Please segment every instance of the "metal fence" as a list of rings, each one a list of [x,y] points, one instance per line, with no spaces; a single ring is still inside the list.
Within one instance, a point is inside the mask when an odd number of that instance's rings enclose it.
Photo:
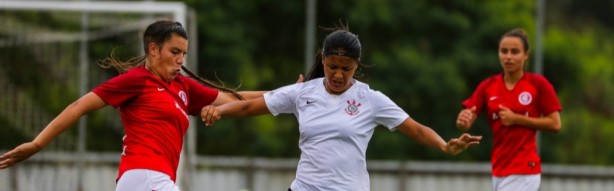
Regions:
[[[43,152],[13,167],[0,171],[0,191],[68,191],[77,190],[77,161],[85,161],[83,177],[85,191],[101,191],[114,190],[120,153],[88,153],[82,156],[72,153]],[[492,190],[489,163],[437,162],[409,161],[405,162],[395,161],[377,161],[371,160],[368,164],[371,180],[371,190],[376,191],[457,191],[461,190],[484,191]],[[295,175],[297,159],[279,159],[224,157],[209,157],[199,156],[194,159],[195,164],[188,173],[181,176],[188,185],[183,185],[184,191],[264,191],[287,190]],[[601,191],[614,190],[614,167],[550,165],[546,164],[543,168],[541,191]]]

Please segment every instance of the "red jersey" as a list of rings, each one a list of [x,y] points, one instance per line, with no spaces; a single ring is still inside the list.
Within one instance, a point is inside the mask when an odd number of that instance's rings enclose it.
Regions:
[[[526,72],[512,90],[508,90],[503,79],[503,74],[492,76],[481,82],[471,97],[470,97],[461,104],[466,108],[470,108],[476,105],[476,112],[479,114],[485,107],[489,124],[493,133],[493,146],[491,156],[493,176],[505,176],[513,174],[536,174],[541,173],[541,162],[536,149],[536,129],[526,127],[518,125],[504,126],[500,120],[498,114],[500,105],[508,108],[515,113],[537,118],[558,111],[562,109],[553,87],[545,77],[531,73]]]
[[[200,115],[201,108],[213,102],[219,94],[217,90],[206,87],[190,78],[180,75],[173,79],[170,84],[160,80],[143,67],[138,67],[130,70],[126,73],[117,76],[95,88],[93,92],[103,99],[108,104],[119,109],[125,132],[122,155],[119,167],[118,180],[125,171],[133,169],[148,169],[158,171],[168,175],[175,181],[184,135],[189,125],[188,115]]]

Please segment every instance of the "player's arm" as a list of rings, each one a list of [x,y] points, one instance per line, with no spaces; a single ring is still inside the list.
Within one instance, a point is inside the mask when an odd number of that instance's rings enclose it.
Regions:
[[[255,99],[238,101],[231,102],[216,107],[213,105],[209,105],[202,108],[201,114],[201,118],[204,123],[208,126],[212,125],[215,121],[220,120],[222,116],[237,117],[243,117],[254,116],[258,115],[269,114],[270,112],[267,107],[264,98],[260,97]]]
[[[226,104],[216,107],[219,111],[222,116],[237,117],[246,117],[266,114],[270,113],[267,107],[263,96],[255,99],[239,101]]]
[[[454,138],[447,142],[442,139],[437,133],[430,128],[419,123],[409,117],[405,120],[397,127],[401,133],[415,140],[419,143],[441,151],[448,154],[452,155],[456,155],[463,151],[470,146],[479,144],[480,139],[481,141],[481,136],[472,136],[466,133],[462,134],[459,138]]]
[[[268,92],[266,91],[240,91],[242,92],[237,92],[247,100],[258,98],[262,97],[264,93]]]
[[[462,102],[463,109],[459,112],[456,122],[457,128],[464,131],[468,131],[474,123],[477,118],[478,114],[483,110],[485,99],[486,90],[492,83],[493,78],[491,77],[484,80],[478,85],[474,91],[471,96]]]
[[[260,98],[264,95],[263,94],[267,92],[268,91],[240,91],[242,92],[237,92],[247,100],[253,99]],[[305,80],[304,79],[302,75],[303,74],[299,74],[299,76],[296,82],[297,83],[301,83]]]
[[[68,106],[39,133],[33,141],[22,144],[18,146],[14,149],[0,156],[0,169],[9,167],[16,163],[28,158],[45,147],[57,136],[75,123],[82,116],[90,112],[104,107],[106,104],[99,96],[92,92],[90,92]]]
[[[554,132],[556,133],[560,131],[561,125],[560,113],[557,111],[551,113],[545,116],[536,118],[523,115],[515,113],[508,108],[504,107],[505,106],[500,106],[499,116],[503,124],[507,126],[515,124],[543,131]]]
[[[213,100],[212,105],[216,105],[217,106],[221,105],[235,101],[238,101],[239,99],[230,93],[227,92],[219,91],[218,95],[214,101]],[[247,100],[254,99],[262,96],[266,91],[241,91],[237,93]]]
[[[238,100],[238,99],[231,94],[226,92],[219,91],[219,92],[216,98],[211,104],[212,105],[217,106],[232,102]]]
[[[240,99],[238,99],[231,94],[229,93],[219,91],[218,98],[211,104],[217,106],[228,103],[233,101],[237,101]],[[266,91],[239,91],[241,92],[236,92],[239,94],[247,100],[255,99],[257,98],[261,98]],[[305,80],[304,79],[301,73],[296,82],[297,83],[301,83]]]
[[[225,104],[236,101],[239,101],[239,99],[230,93],[219,91],[218,95],[216,98],[211,104],[217,106]],[[247,100],[249,100],[257,98],[264,96],[262,95],[267,91],[243,91],[239,92],[236,92]]]

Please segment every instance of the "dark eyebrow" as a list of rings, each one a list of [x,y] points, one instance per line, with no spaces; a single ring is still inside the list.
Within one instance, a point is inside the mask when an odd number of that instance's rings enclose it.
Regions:
[[[171,47],[171,51],[178,51],[184,53],[182,54],[187,54],[187,51],[184,51],[177,47]]]

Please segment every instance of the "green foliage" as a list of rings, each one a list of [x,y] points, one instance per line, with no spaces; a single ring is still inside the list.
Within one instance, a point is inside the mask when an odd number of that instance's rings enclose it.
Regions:
[[[205,125],[199,124],[199,130],[197,147],[199,153],[204,153],[207,155],[242,156],[279,157],[297,157],[299,153],[298,148],[298,127],[293,116],[286,115],[277,117],[269,116],[263,116],[244,119],[231,119],[221,120],[211,127],[200,128]]]
[[[614,157],[614,152],[609,152],[614,150],[614,144],[611,140],[614,135],[614,120],[609,116],[605,116],[601,114],[583,109],[576,109],[574,110],[566,110],[561,116],[564,120],[564,128],[560,134],[543,134],[542,148],[544,155],[544,161],[550,163],[586,164],[612,165],[611,159]]]
[[[614,93],[614,65],[612,65],[612,55],[614,55],[613,38],[609,37],[607,30],[597,26],[584,28],[580,30],[571,30],[560,27],[552,27],[546,32],[545,47],[545,74],[553,83],[559,94],[564,108],[561,116],[562,120],[562,128],[560,134],[543,134],[542,148],[543,161],[554,163],[589,164],[611,164],[613,145],[609,140],[614,132],[614,102],[611,98]]]
[[[531,0],[508,1],[488,0],[337,0],[333,1],[318,1],[317,26],[332,27],[341,23],[348,24],[351,31],[359,35],[363,48],[364,78],[359,79],[392,99],[416,120],[432,128],[446,140],[460,135],[454,123],[462,101],[470,95],[480,81],[487,77],[502,72],[497,55],[498,42],[502,34],[514,28],[524,28],[529,34],[531,46],[535,47],[535,18],[536,2]],[[614,67],[613,63],[614,47],[614,26],[611,21],[614,17],[610,3],[593,0],[569,0],[565,1],[548,1],[544,43],[544,74],[553,84],[563,105],[561,132],[557,134],[543,133],[541,151],[544,161],[549,163],[610,164],[614,146],[606,140],[614,134]],[[199,58],[199,74],[209,79],[220,80],[228,87],[236,87],[240,90],[271,90],[294,82],[299,74],[304,73],[305,1],[184,0],[188,7],[197,12],[198,40],[189,42],[198,44],[198,50],[190,50],[190,54],[197,54]],[[206,155],[225,155],[279,157],[298,157],[298,125],[293,115],[283,115],[278,117],[266,116],[242,119],[224,119],[211,128],[198,124],[198,153]],[[77,59],[74,52],[62,54],[56,68],[40,64],[26,51],[1,49],[9,54],[0,55],[13,63],[4,65],[7,78],[16,86],[33,87],[23,89],[23,96],[29,97],[51,113],[58,113],[78,96],[76,84],[68,84],[78,79],[77,74],[48,76],[50,70],[61,70],[73,66]],[[368,149],[368,158],[410,160],[455,160],[488,161],[492,144],[492,134],[482,115],[469,133],[485,136],[481,144],[456,157],[449,157],[417,143],[398,132],[390,132],[384,128],[377,128]],[[90,150],[120,150],[122,129],[107,130],[109,113],[91,114],[88,131]],[[108,55],[110,50],[116,49],[119,57],[125,59],[137,54],[136,40],[118,37],[90,43],[92,60],[98,60]],[[30,13],[4,15],[41,23],[41,27],[51,27],[59,29],[79,29],[78,20],[61,14]],[[19,135],[6,140],[5,133],[17,134],[4,127],[0,132],[0,138],[11,143],[21,141]],[[316,49],[329,31],[319,28],[316,32]],[[44,22],[47,17],[56,18],[51,22]],[[108,71],[107,76],[117,75],[112,71]]]
[[[500,70],[496,56],[497,41],[502,33],[514,27],[532,28],[531,10],[533,5],[530,1],[511,2],[485,1],[474,2],[458,1],[435,1],[365,0],[361,1],[318,1],[318,26],[328,27],[347,22],[351,30],[360,36],[363,47],[363,62],[371,67],[362,68],[366,76],[362,80],[371,84],[371,87],[386,94],[418,121],[430,126],[447,139],[460,135],[453,124],[462,100],[469,95],[479,80],[496,73]],[[265,1],[236,3],[232,1],[186,1],[190,6],[199,11],[199,21],[200,73],[210,78],[217,76],[230,85],[242,83],[241,90],[272,89],[292,82],[301,71],[303,39],[303,4],[298,2],[275,2]],[[278,149],[289,150],[283,146],[291,145],[296,146],[297,139],[296,130],[294,117],[272,119],[266,118],[255,121],[269,121],[256,128],[246,126],[246,124],[259,124],[250,119],[234,120],[216,124],[216,128],[199,131],[199,137],[207,137],[198,152],[209,154],[232,154],[231,149],[240,155],[252,153],[237,144],[247,144],[254,147],[262,156],[293,156],[286,154],[278,154]],[[435,150],[417,144],[397,132],[380,134],[378,129],[372,140],[369,157],[378,158],[436,159],[442,157]],[[488,160],[488,149],[481,149],[480,154],[476,154],[478,160]],[[486,134],[488,127],[478,122],[477,132]],[[318,30],[317,47],[328,31]],[[277,137],[293,137],[288,142]],[[294,126],[292,130],[285,130],[287,125]],[[267,14],[255,14],[260,10]]]
[[[350,15],[357,17],[352,24],[359,26],[355,32],[361,37],[365,50],[364,57],[366,63],[376,66],[367,70],[371,87],[386,94],[418,121],[431,127],[446,139],[458,136],[461,133],[456,130],[454,122],[462,100],[468,97],[479,81],[490,75],[500,72],[496,54],[497,43],[501,34],[511,28],[531,26],[530,10],[533,6],[529,1],[513,2],[485,1],[483,9],[476,8],[471,2],[393,1],[368,1],[363,4],[358,4],[356,9],[351,10]],[[404,150],[403,154],[397,153],[391,156],[403,155],[400,158],[427,159],[439,159],[443,157],[431,149],[407,140],[388,145],[388,136],[376,136],[372,139],[371,150]],[[484,141],[479,151],[474,152],[475,160],[488,160],[489,141]],[[478,123],[474,128],[479,134],[488,135],[486,124]],[[388,158],[386,153],[368,153],[371,158]],[[382,9],[392,13],[379,13]],[[416,155],[416,153],[428,153],[425,155]],[[397,132],[396,136],[404,136]]]
[[[14,127],[8,126],[6,124],[9,124],[7,120],[2,117],[0,117],[0,124],[4,124],[0,129],[0,150],[9,150],[29,140],[27,137],[15,129]]]
[[[368,66],[361,69],[365,76],[361,80],[369,83],[371,87],[387,95],[418,121],[431,127],[446,139],[458,136],[460,132],[453,125],[462,100],[469,96],[482,79],[501,72],[497,54],[498,41],[503,33],[515,28],[523,28],[528,32],[533,46],[534,40],[536,3],[530,0],[514,1],[485,0],[481,1],[433,1],[371,0],[349,1],[318,1],[318,26],[332,27],[340,23],[349,24],[350,29],[360,37],[363,47],[363,63]],[[190,6],[199,11],[201,74],[212,77],[216,74],[229,84],[243,84],[242,90],[271,89],[291,83],[302,69],[304,2],[238,1],[186,1]],[[571,154],[562,152],[569,141],[566,137],[582,131],[586,133],[586,148],[592,145],[589,131],[575,127],[590,122],[597,132],[611,126],[612,102],[607,98],[613,96],[612,39],[607,37],[610,32],[597,23],[592,23],[594,27],[579,31],[564,24],[570,16],[563,12],[551,11],[548,16],[550,23],[560,24],[547,26],[544,41],[544,74],[555,86],[564,107],[563,116],[563,131],[559,134],[544,134],[543,153],[545,161],[563,163],[583,163],[589,160],[566,159]],[[278,156],[296,156],[297,129],[295,119],[291,117],[258,117],[253,119],[225,120],[214,128],[199,132],[199,136],[209,137],[199,141],[199,152],[206,154]],[[492,139],[490,130],[482,116],[469,133],[485,136],[482,144],[456,157],[449,157],[418,144],[397,132],[389,132],[384,128],[377,128],[368,150],[368,157],[386,159],[460,160],[475,160],[488,161]],[[580,108],[586,114],[582,120],[570,123],[568,118],[580,116],[574,111]],[[321,46],[321,41],[329,31],[318,29],[316,46]],[[552,3],[564,10],[574,3]],[[601,159],[589,161],[599,163]]]

